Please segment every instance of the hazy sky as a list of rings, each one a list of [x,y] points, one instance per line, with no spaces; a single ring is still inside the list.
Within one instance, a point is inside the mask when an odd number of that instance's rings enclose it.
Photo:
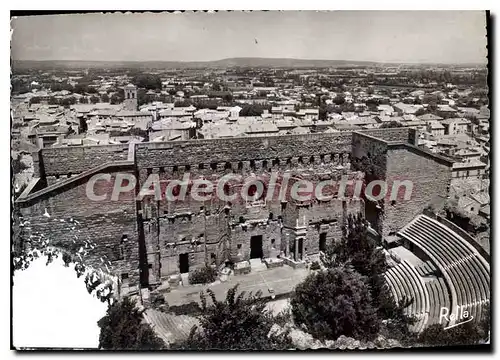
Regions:
[[[12,58],[23,60],[81,60],[134,61],[154,60],[175,61],[195,61],[216,60],[232,57],[257,57],[348,60],[361,60],[399,62],[486,63],[486,20],[484,12],[476,11],[459,12],[453,11],[408,11],[404,12],[374,11],[339,11],[333,12],[288,11],[284,12],[235,12],[164,14],[93,14],[20,17],[12,20]]]

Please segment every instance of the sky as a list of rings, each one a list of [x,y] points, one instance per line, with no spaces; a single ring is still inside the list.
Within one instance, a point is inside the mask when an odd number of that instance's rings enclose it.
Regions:
[[[84,281],[84,275],[78,279],[72,263],[68,268],[63,265],[61,255],[46,267],[47,258],[42,256],[31,263],[27,270],[15,270],[12,298],[13,314],[12,319],[13,343],[14,347],[48,347],[81,348],[97,348],[99,344],[99,337],[100,329],[96,322],[106,314],[107,305],[88,293]]]
[[[235,57],[288,58],[419,63],[487,63],[486,14],[481,11],[285,11],[261,12],[180,13],[98,14],[42,15],[14,18],[11,23],[12,32],[11,55],[14,60],[74,60],[97,61],[207,61]]]

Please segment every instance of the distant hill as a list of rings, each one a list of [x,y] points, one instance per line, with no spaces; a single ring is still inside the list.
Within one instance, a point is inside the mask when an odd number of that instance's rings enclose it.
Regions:
[[[299,59],[277,58],[230,58],[214,61],[185,62],[177,61],[126,61],[120,62],[116,61],[62,61],[64,60],[46,61],[16,60],[12,62],[13,69],[33,69],[68,68],[146,68],[164,69],[175,68],[181,69],[196,68],[220,68],[243,67],[259,67],[282,68],[317,68],[328,67],[351,66],[368,66],[378,64],[374,62],[362,61],[328,60],[313,60]]]
[[[230,58],[213,61],[184,62],[178,61],[66,61],[62,60],[48,61],[14,60],[12,64],[13,69],[52,69],[67,68],[71,69],[84,68],[138,68],[159,69],[220,68],[243,67],[284,68],[317,68],[355,66],[391,66],[404,65],[397,63],[382,63],[367,61],[333,60],[315,60],[283,58],[262,58],[242,57],[240,58]],[[478,64],[462,64],[459,66],[478,66]],[[441,64],[420,64],[423,66],[440,65]],[[406,64],[409,65],[419,66],[419,64]]]

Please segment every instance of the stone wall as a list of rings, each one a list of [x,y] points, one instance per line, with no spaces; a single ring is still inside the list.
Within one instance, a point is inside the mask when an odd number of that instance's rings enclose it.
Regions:
[[[361,133],[377,138],[386,142],[397,142],[408,143],[410,136],[410,130],[413,129],[399,127],[401,128],[374,129],[357,131],[357,133]]]
[[[44,167],[34,172],[48,176],[56,176],[72,174],[77,174],[102,164],[119,160],[127,160],[129,144],[122,145],[109,145],[87,146],[69,147],[47,148],[39,150],[38,165]]]
[[[130,285],[139,285],[139,253],[137,223],[134,195],[133,191],[121,195],[118,201],[92,201],[86,197],[86,181],[81,181],[27,203],[19,203],[18,208],[22,216],[29,219],[32,234],[42,234],[49,239],[49,245],[71,250],[75,255],[82,246],[88,253],[84,258],[85,263],[105,270],[106,266],[118,276],[122,275],[127,278]],[[96,185],[102,193],[111,193],[114,182],[99,181]],[[85,240],[94,243],[94,249],[85,248]],[[69,220],[77,220],[78,224]],[[44,216],[46,212],[50,217]]]
[[[351,153],[351,133],[334,133],[326,134],[290,135],[275,137],[256,137],[183,141],[164,143],[154,143],[136,144],[136,154],[137,168],[142,169],[161,167],[167,167],[204,164],[211,166],[221,163],[224,169],[225,163],[255,160],[267,160],[270,167],[273,160],[279,159],[281,163],[285,164],[298,156],[306,158],[313,156],[322,156],[347,153]]]
[[[370,163],[374,172],[369,181],[374,178],[383,180],[385,179],[386,167],[386,156],[388,145],[386,141],[374,137],[363,132],[364,133],[353,133],[352,141],[353,151],[352,156],[353,160],[353,169],[356,170],[366,172],[370,170],[366,168],[366,162]],[[362,159],[366,159],[365,163],[362,163]]]
[[[452,162],[442,157],[422,151],[421,149],[409,146],[394,146],[388,148],[387,155],[387,167],[386,178],[388,179],[389,191],[385,201],[383,218],[384,218],[382,231],[384,236],[388,235],[399,230],[416,216],[424,210],[436,196],[440,196],[446,198],[448,194],[451,177],[451,170]],[[397,200],[391,201],[388,197],[390,196],[391,186],[395,180],[410,180],[413,184],[413,188],[411,192],[411,196],[409,200],[404,200],[405,187],[401,187],[398,193]]]

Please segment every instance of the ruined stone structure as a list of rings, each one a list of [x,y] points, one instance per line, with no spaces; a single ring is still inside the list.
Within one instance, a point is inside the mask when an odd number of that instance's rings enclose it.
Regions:
[[[80,221],[78,236],[91,238],[97,245],[90,253],[90,261],[97,265],[108,260],[112,270],[131,286],[156,286],[173,274],[184,273],[209,264],[235,263],[252,258],[274,258],[278,255],[292,265],[300,264],[308,257],[316,256],[329,242],[340,239],[346,215],[363,212],[383,237],[396,232],[424,209],[430,199],[436,195],[446,196],[451,176],[451,162],[415,146],[416,131],[399,128],[356,132],[184,141],[122,145],[42,149],[35,155],[35,178],[16,202],[16,210],[31,222],[31,231],[44,233],[60,246],[77,247],[72,240],[75,233],[62,219],[71,217]],[[304,201],[263,197],[253,201],[225,202],[214,196],[208,201],[196,201],[189,195],[182,201],[157,200],[150,196],[138,200],[137,195],[151,174],[156,174],[164,182],[180,179],[189,172],[192,178],[205,177],[213,182],[229,173],[268,178],[274,172],[289,175],[291,184],[302,179],[317,181],[330,179],[339,181],[342,176],[352,179],[364,178],[365,170],[361,165],[368,158],[372,166],[371,179],[407,179],[414,181],[412,197],[405,201],[388,202],[384,199],[375,204],[363,197],[334,198],[330,200],[315,199]],[[138,180],[135,187],[121,194],[118,202],[110,199],[117,173],[134,174]],[[98,173],[110,174],[112,178],[99,181],[96,193],[107,195],[104,201],[91,201],[85,191],[88,180]],[[236,186],[223,190],[232,193],[242,190]]]

